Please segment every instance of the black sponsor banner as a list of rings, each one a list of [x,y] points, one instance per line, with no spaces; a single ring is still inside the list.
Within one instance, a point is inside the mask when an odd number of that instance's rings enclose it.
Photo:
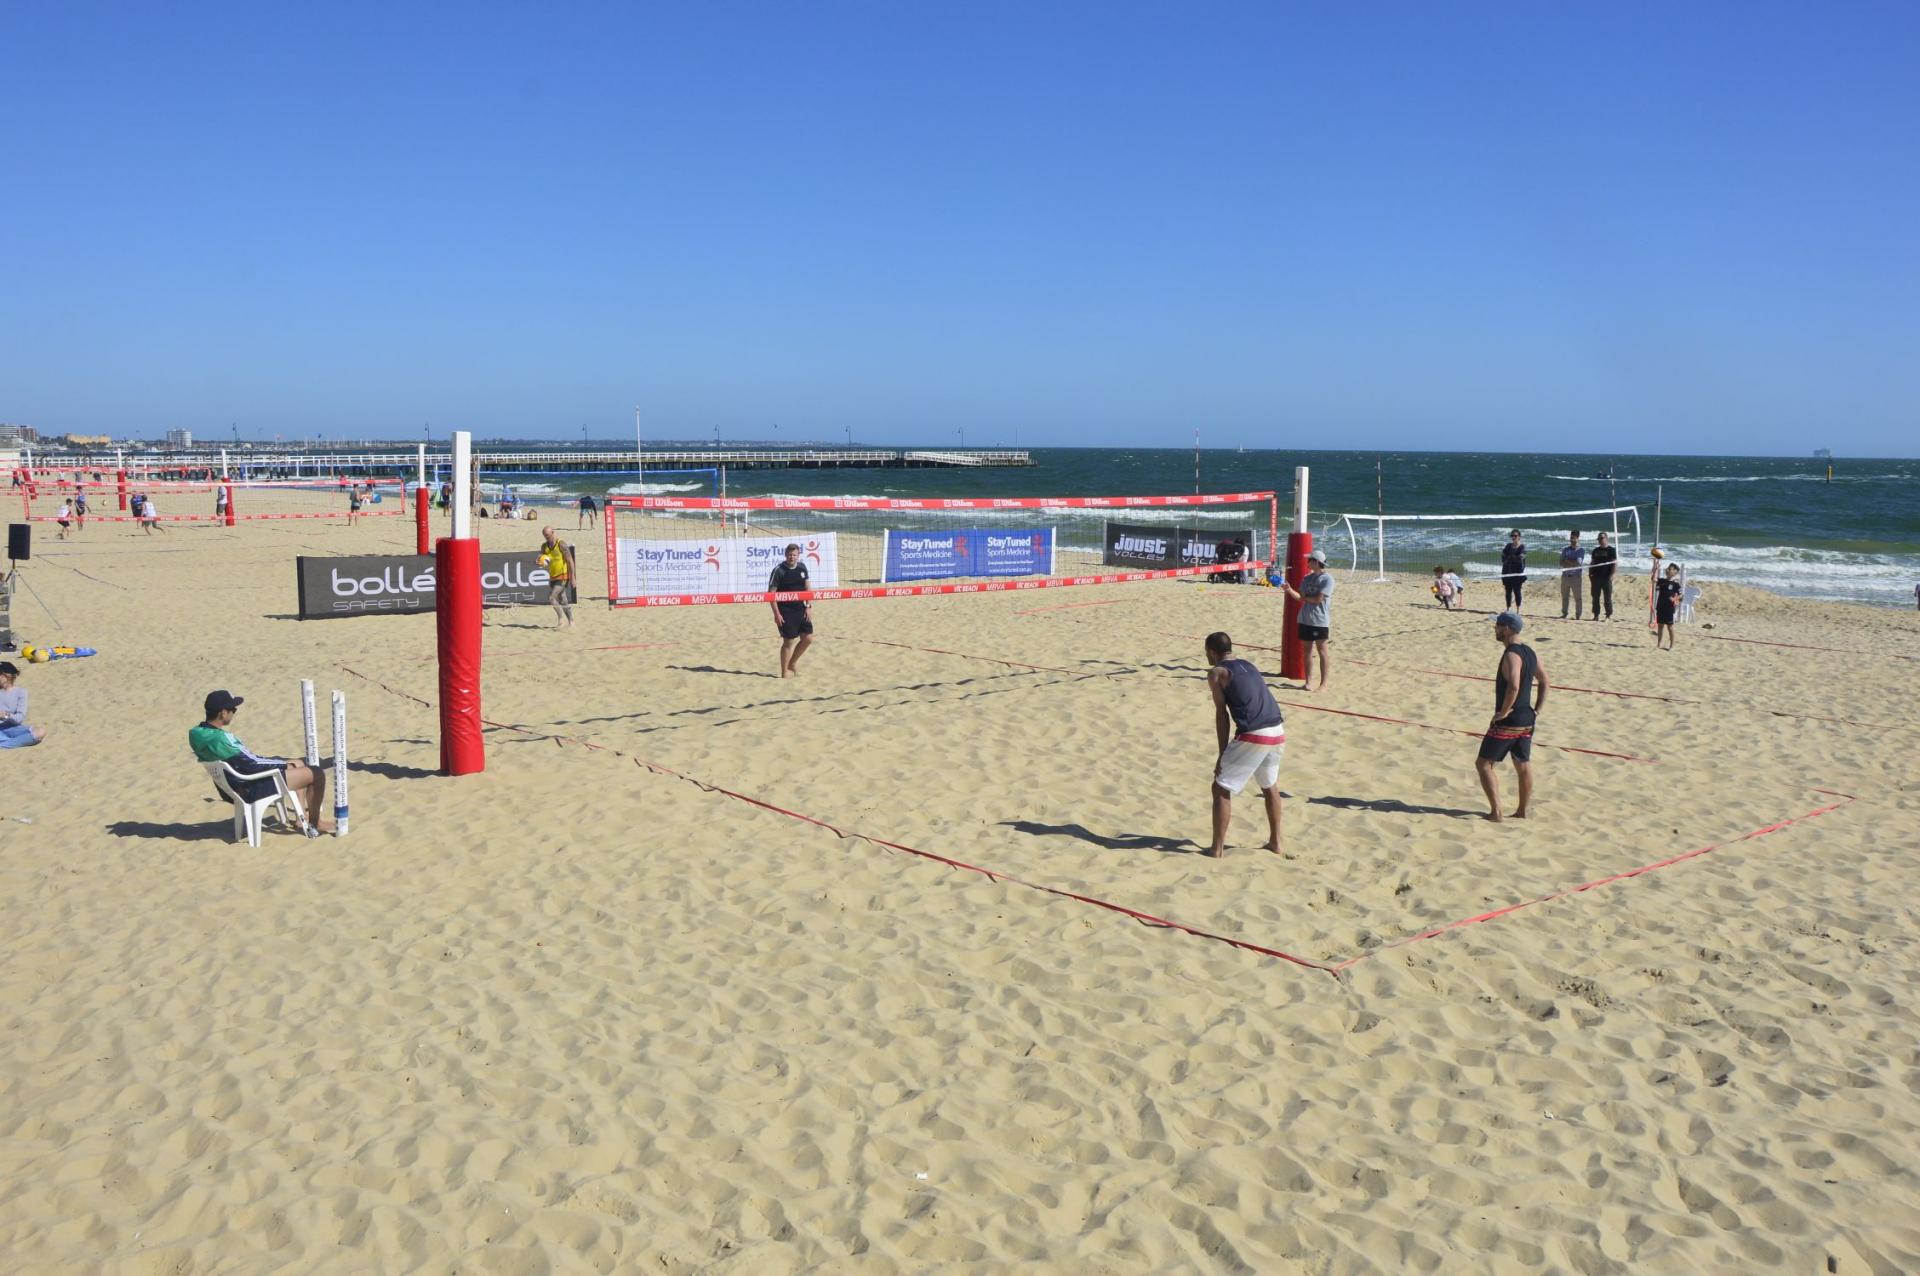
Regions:
[[[299,612],[301,619],[376,614],[410,614],[436,610],[436,559],[430,555],[387,556],[297,557]],[[532,552],[524,553],[484,553],[480,555],[482,599],[486,606],[541,604],[548,602],[549,577]]]
[[[1135,525],[1109,522],[1105,524],[1102,564],[1155,569],[1186,567],[1215,562],[1217,545],[1223,540],[1242,539],[1248,545],[1247,560],[1253,559],[1254,535],[1243,528],[1184,528],[1161,525]]]

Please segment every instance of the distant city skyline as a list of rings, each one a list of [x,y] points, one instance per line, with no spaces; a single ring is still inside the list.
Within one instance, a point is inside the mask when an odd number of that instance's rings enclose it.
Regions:
[[[1313,446],[1704,455],[1914,455],[1920,431],[1920,170],[1898,159],[1920,129],[1920,5],[1436,5],[1131,7],[1100,4],[577,6],[546,12],[482,3],[445,13],[348,2],[314,10],[16,8],[0,56],[12,107],[0,121],[8,199],[0,204],[0,417],[52,433],[331,436],[408,439],[458,423],[485,437],[624,439],[638,402],[650,437],[866,440],[883,445],[1168,447]]]

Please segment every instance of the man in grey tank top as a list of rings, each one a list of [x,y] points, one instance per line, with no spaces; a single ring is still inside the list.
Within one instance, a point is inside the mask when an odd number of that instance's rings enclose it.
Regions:
[[[1212,781],[1212,842],[1207,854],[1215,858],[1224,855],[1233,797],[1251,780],[1262,790],[1271,834],[1265,848],[1277,854],[1281,849],[1281,797],[1277,785],[1285,741],[1283,717],[1258,669],[1249,662],[1233,657],[1231,638],[1219,630],[1206,636],[1204,652],[1209,668],[1207,682],[1214,705],[1218,754]]]

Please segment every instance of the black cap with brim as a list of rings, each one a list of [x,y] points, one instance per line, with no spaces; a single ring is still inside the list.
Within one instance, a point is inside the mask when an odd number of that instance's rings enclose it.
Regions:
[[[224,690],[217,690],[206,695],[204,705],[206,717],[210,719],[219,713],[231,709],[236,709],[244,703],[244,699]]]

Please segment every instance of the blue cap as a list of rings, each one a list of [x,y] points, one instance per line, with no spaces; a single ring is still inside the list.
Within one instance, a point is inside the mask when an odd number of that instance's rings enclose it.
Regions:
[[[1497,628],[1503,626],[1515,633],[1523,632],[1524,627],[1524,619],[1516,613],[1509,611],[1505,611],[1496,616],[1494,622]]]

